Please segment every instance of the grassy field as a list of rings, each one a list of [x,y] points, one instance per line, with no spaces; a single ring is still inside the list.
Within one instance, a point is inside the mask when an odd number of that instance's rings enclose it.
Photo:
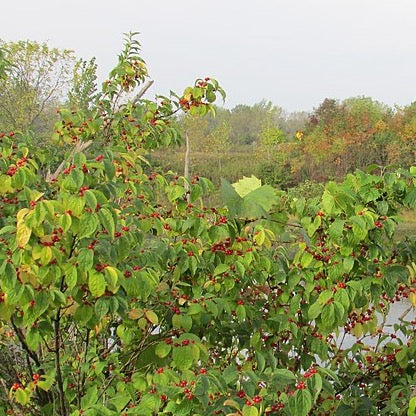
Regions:
[[[416,211],[410,210],[405,210],[400,213],[399,218],[399,222],[396,228],[395,237],[396,241],[404,240],[406,236],[416,235]]]

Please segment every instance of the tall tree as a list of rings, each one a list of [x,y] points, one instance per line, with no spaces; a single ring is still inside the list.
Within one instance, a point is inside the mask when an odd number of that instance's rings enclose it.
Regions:
[[[16,42],[1,42],[0,45],[5,52],[5,57],[10,64],[8,77],[0,79],[0,131],[18,130],[25,131],[34,130],[42,136],[49,130],[55,119],[53,115],[55,108],[64,102],[72,81],[75,58],[73,52],[69,50],[61,50],[49,47],[46,43],[41,43],[30,41],[20,41]]]

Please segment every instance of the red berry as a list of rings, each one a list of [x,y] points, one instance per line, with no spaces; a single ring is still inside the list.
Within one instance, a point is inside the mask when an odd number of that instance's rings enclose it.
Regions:
[[[306,388],[306,384],[302,381],[300,381],[296,384],[296,388],[299,390],[305,389]]]
[[[238,397],[240,398],[244,398],[246,395],[244,391],[242,390],[240,390],[237,394]]]

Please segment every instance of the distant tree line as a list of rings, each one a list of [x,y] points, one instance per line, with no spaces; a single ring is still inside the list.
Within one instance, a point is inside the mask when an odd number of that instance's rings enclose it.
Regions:
[[[216,106],[216,115],[194,116],[189,114],[175,118],[179,131],[189,139],[189,167],[191,175],[206,176],[218,184],[222,176],[233,182],[243,176],[257,175],[265,183],[285,189],[307,182],[311,183],[343,178],[347,173],[373,165],[373,169],[387,169],[390,165],[408,167],[415,161],[416,119],[416,102],[404,107],[391,107],[367,97],[356,97],[343,100],[327,98],[311,112],[287,112],[267,100],[251,105],[240,104],[230,109]],[[0,132],[6,132],[15,130],[31,134],[43,145],[42,140],[47,140],[57,121],[56,108],[81,109],[87,111],[96,91],[96,61],[78,60],[72,51],[52,48],[46,44],[31,41],[5,42],[0,40],[0,56],[3,63],[0,67]],[[185,146],[181,146],[169,152],[153,152],[150,157],[154,165],[183,173],[184,166]],[[7,67],[8,77],[4,76]]]
[[[356,97],[344,100],[326,99],[310,113],[305,112],[289,113],[269,102],[263,101],[252,106],[239,105],[231,109],[217,108],[217,117],[192,118],[184,117],[177,120],[182,131],[187,133],[191,142],[191,170],[193,174],[206,176],[216,182],[222,177],[234,180],[244,175],[255,174],[266,183],[285,189],[301,184],[305,181],[324,182],[330,179],[341,179],[348,173],[358,169],[384,170],[390,166],[407,167],[414,163],[415,157],[416,123],[416,102],[404,107],[393,108],[367,97]],[[156,154],[152,157],[156,163],[181,171],[183,150],[179,148],[176,152],[169,154]]]

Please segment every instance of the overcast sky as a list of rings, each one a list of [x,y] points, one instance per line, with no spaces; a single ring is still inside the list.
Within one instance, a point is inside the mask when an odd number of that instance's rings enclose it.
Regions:
[[[102,79],[110,71],[122,46],[123,32],[139,31],[143,54],[155,83],[151,93],[168,93],[170,89],[180,92],[198,77],[212,76],[218,79],[227,92],[226,106],[231,107],[239,103],[250,104],[266,99],[288,110],[311,110],[327,97],[342,99],[359,95],[366,95],[390,105],[404,105],[416,101],[416,0],[408,0],[161,0],[137,1],[115,0],[10,0],[2,2],[0,10],[0,38],[7,41],[25,39],[49,42],[50,46],[73,49],[82,58],[96,57]]]

